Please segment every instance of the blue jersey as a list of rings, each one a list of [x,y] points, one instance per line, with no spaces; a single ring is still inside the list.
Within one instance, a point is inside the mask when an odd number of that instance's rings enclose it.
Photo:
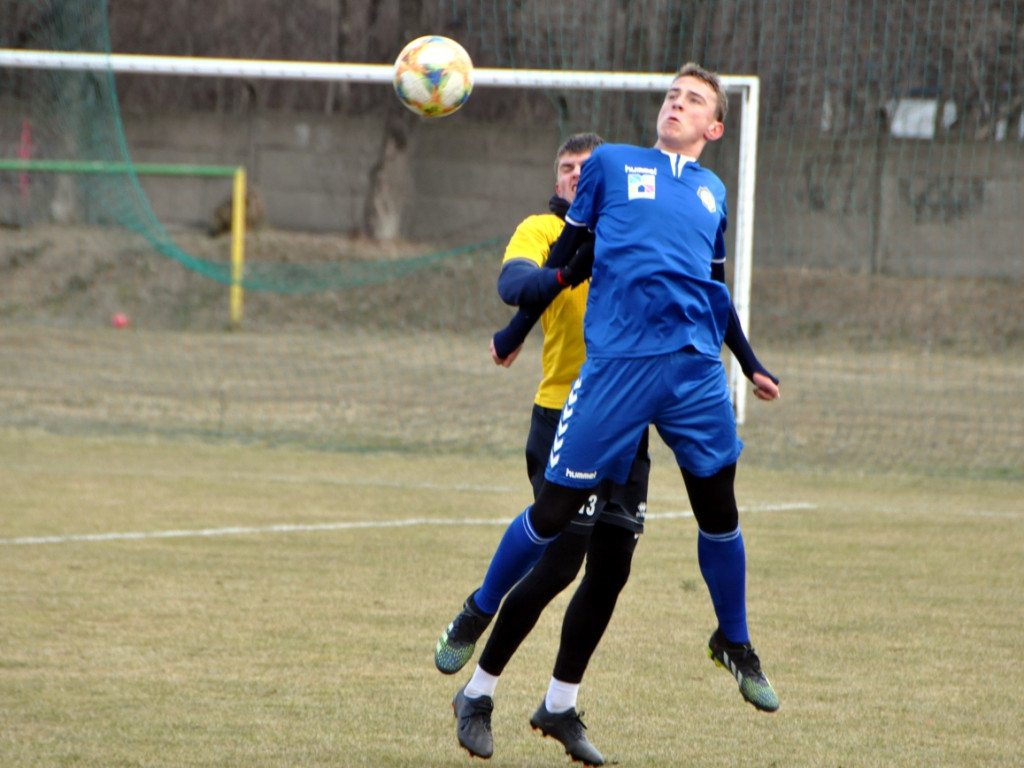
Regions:
[[[725,260],[724,234],[727,223],[725,186],[714,173],[681,156],[656,149],[606,143],[596,148],[583,166],[574,201],[565,221],[587,227],[596,233],[594,266],[584,324],[588,358],[637,358],[671,353],[689,347],[706,356],[719,357],[732,305],[726,285],[711,278],[711,262]]]

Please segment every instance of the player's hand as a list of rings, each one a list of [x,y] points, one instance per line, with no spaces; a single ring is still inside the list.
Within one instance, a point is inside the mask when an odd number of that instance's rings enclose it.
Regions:
[[[557,276],[559,284],[566,287],[575,287],[581,284],[591,277],[594,258],[594,245],[593,238],[588,238],[580,246],[565,266],[560,269]]]
[[[759,372],[755,372],[752,377],[755,387],[753,391],[754,395],[759,399],[765,401],[772,401],[780,398],[780,391],[777,383],[767,376]]]
[[[503,358],[499,357],[495,347],[493,337],[490,343],[490,350],[493,362],[497,365],[507,368],[511,366],[520,353],[523,347],[523,344],[518,347],[507,356]]]

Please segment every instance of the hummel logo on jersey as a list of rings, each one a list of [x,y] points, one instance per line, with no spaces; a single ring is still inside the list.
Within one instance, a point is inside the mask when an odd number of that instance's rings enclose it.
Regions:
[[[625,169],[627,176],[628,199],[655,199],[655,183],[657,172],[657,168],[634,166],[626,164]]]
[[[565,477],[572,479],[578,479],[593,480],[597,478],[597,471],[581,472],[566,468],[565,473]]]

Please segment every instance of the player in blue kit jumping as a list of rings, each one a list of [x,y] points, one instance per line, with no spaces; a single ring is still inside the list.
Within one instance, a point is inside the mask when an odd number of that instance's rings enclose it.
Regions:
[[[570,521],[601,479],[624,482],[644,431],[651,424],[675,454],[698,527],[698,561],[719,622],[708,643],[708,656],[734,674],[743,698],[764,712],[779,709],[778,697],[762,671],[748,634],[745,591],[746,561],[734,491],[736,463],[741,451],[720,348],[727,341],[761,401],[779,398],[777,380],[760,365],[746,341],[724,282],[726,210],[724,183],[696,161],[707,143],[722,137],[728,102],[717,76],[692,62],[679,70],[658,113],[656,145],[652,148],[605,144],[596,148],[583,168],[564,229],[549,258],[549,265],[565,264],[565,255],[585,252],[578,248],[593,236],[593,265],[584,329],[587,357],[564,405],[542,485],[533,504],[509,524],[473,601],[478,610],[489,615]],[[584,280],[589,272],[573,259],[556,277],[568,285]],[[545,723],[552,715],[543,702],[530,722]]]

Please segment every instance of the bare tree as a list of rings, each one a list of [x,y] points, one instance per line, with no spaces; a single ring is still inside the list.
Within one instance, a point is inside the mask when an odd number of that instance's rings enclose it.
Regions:
[[[1012,9],[1004,9],[1002,5],[989,4],[958,16],[955,24],[943,31],[943,52],[957,74],[947,94],[957,106],[957,119],[950,130],[977,140],[994,138],[1000,125],[1020,119],[1024,81],[1024,21]]]
[[[401,234],[402,215],[408,194],[410,151],[415,138],[416,116],[399,104],[398,99],[390,99],[385,116],[377,159],[370,171],[368,191],[364,207],[363,234],[375,240],[389,240],[398,238]],[[424,33],[424,0],[391,0],[377,5],[380,39],[396,53],[409,41]]]

